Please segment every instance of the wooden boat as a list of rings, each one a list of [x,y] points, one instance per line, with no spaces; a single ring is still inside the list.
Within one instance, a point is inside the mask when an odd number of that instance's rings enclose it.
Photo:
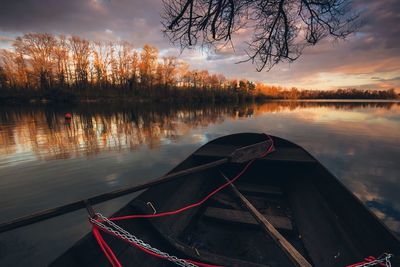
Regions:
[[[349,191],[326,169],[313,157],[301,147],[289,141],[276,137],[272,137],[276,151],[263,158],[257,159],[234,185],[251,203],[311,265],[321,267],[346,266],[361,262],[370,255],[377,257],[383,253],[390,253],[394,255],[390,260],[393,266],[400,266],[400,241]],[[160,250],[184,259],[188,259],[220,266],[247,266],[251,267],[274,266],[295,266],[284,252],[262,228],[231,189],[227,187],[200,206],[175,215],[157,218],[124,220],[118,223],[121,227]],[[153,213],[153,208],[158,212],[174,210],[199,200],[225,181],[220,172],[232,179],[246,164],[228,163],[218,168],[214,168],[159,185],[153,187],[142,193],[113,216]],[[244,133],[222,137],[208,143],[195,152],[170,172],[175,172],[224,157],[236,148],[263,141],[266,135],[251,133]],[[92,234],[88,234],[54,261],[50,266],[110,266]],[[154,257],[114,237],[104,234],[105,239],[123,266],[177,266],[167,260]]]

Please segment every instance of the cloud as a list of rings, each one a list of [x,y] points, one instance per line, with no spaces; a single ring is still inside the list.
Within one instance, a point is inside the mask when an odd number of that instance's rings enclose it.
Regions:
[[[398,25],[400,9],[400,2],[396,0],[354,0],[354,7],[360,11],[360,20],[362,24],[358,32],[344,41],[324,40],[315,46],[307,48],[300,59],[292,63],[279,64],[269,72],[257,72],[251,63],[234,64],[246,58],[245,48],[251,32],[243,30],[234,35],[234,50],[230,45],[218,46],[216,51],[193,49],[180,53],[179,47],[174,47],[162,33],[160,14],[162,10],[162,1],[156,0],[89,0],[85,1],[79,0],[58,1],[54,0],[26,0],[22,1],[2,0],[2,7],[0,11],[0,46],[10,45],[11,41],[7,37],[27,32],[43,32],[73,34],[92,39],[99,40],[123,39],[131,42],[138,48],[148,43],[158,46],[162,55],[175,55],[187,61],[195,68],[207,69],[212,72],[221,72],[230,77],[238,77],[286,86],[297,86],[303,88],[334,88],[341,85],[355,86],[368,85],[383,88],[390,86],[400,89],[399,82],[396,78],[400,76],[400,29]],[[372,79],[372,77],[380,77],[385,80]]]
[[[137,41],[141,44],[144,42],[153,42],[154,44],[166,47],[167,43],[162,37],[159,13],[161,6],[160,1],[155,0],[141,1],[135,1],[123,0],[119,1],[109,0],[91,0],[87,1],[75,0],[62,1],[46,0],[28,0],[22,1],[2,0],[2,7],[0,10],[0,31],[7,32],[46,32],[55,33],[74,34],[90,38],[96,37],[108,30],[114,32],[119,38],[131,41]]]
[[[400,76],[395,77],[390,79],[381,78],[379,77],[373,77],[370,79],[377,80],[382,82],[395,81],[400,81]]]
[[[10,46],[14,40],[14,38],[7,36],[0,36],[0,48],[4,46],[5,47]]]

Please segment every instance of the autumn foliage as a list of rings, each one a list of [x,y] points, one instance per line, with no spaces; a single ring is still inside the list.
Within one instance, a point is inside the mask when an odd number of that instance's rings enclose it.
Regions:
[[[341,89],[334,91],[299,90],[295,88],[290,89],[252,82],[245,79],[227,79],[223,74],[212,74],[205,70],[192,70],[187,63],[172,56],[160,57],[158,49],[151,45],[146,44],[140,49],[135,48],[131,43],[123,41],[117,42],[104,42],[92,41],[76,36],[56,36],[45,33],[29,33],[16,38],[11,49],[0,49],[0,100],[9,99],[42,99],[62,101],[80,100],[119,99],[138,101],[182,101],[204,102],[213,101],[217,102],[228,101],[234,102],[261,99],[286,99],[379,98],[383,99],[396,98],[394,90],[382,91],[373,91],[350,89]]]
[[[10,89],[24,93],[33,92],[68,92],[81,97],[97,98],[107,96],[116,96],[133,97],[139,99],[153,98],[160,99],[169,99],[178,96],[185,98],[209,99],[248,98],[254,95],[254,84],[246,80],[229,80],[221,74],[211,74],[206,70],[191,70],[188,64],[171,56],[160,58],[158,48],[146,44],[140,49],[135,49],[130,42],[101,42],[91,41],[75,36],[67,37],[62,35],[58,36],[44,33],[30,33],[16,38],[13,44],[13,50],[0,49],[0,89]]]

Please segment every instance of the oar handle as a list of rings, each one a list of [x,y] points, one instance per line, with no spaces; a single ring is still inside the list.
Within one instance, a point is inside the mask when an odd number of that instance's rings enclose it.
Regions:
[[[0,233],[11,230],[38,222],[74,211],[84,208],[88,205],[95,205],[110,200],[154,186],[160,184],[170,181],[174,179],[222,165],[228,162],[241,163],[263,156],[263,153],[271,148],[272,144],[272,140],[265,141],[239,148],[226,157],[215,161],[165,175],[146,183],[138,185],[132,185],[106,193],[94,196],[89,198],[53,208],[11,220],[11,221],[0,223]]]
[[[0,223],[0,233],[35,223],[71,212],[84,208],[90,203],[90,205],[95,205],[110,200],[132,193],[145,189],[149,187],[164,183],[183,176],[193,173],[212,168],[223,164],[229,161],[226,157],[219,160],[204,164],[191,168],[169,174],[143,184],[137,185],[127,186],[121,189],[91,197],[87,199],[81,200],[64,205],[42,211],[29,215],[17,218],[7,222]]]

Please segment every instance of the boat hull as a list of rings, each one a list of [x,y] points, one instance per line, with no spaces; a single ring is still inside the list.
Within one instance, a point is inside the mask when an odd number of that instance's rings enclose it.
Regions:
[[[378,256],[385,252],[396,255],[391,261],[399,264],[400,242],[363,204],[320,163],[300,146],[278,137],[272,137],[276,151],[261,159],[257,159],[240,179],[235,184],[243,194],[313,266],[329,267],[350,265],[361,261],[368,256]],[[229,188],[225,188],[202,205],[178,214],[159,218],[126,220],[117,222],[120,226],[155,247],[183,259],[189,259],[224,266],[293,266],[293,264],[272,238],[266,234]],[[112,217],[136,214],[152,214],[155,208],[157,213],[178,209],[200,200],[210,192],[225,182],[220,172],[231,178],[238,174],[246,164],[229,163],[220,167],[189,175],[167,183],[155,186],[145,191],[116,213]],[[266,137],[264,134],[245,133],[226,136],[212,141],[200,148],[170,172],[171,173],[223,158],[236,148],[264,141]],[[88,234],[53,262],[51,266],[105,266],[109,264],[92,235]],[[116,254],[123,266],[176,266],[166,260],[153,257],[122,241],[104,234],[105,239]]]

